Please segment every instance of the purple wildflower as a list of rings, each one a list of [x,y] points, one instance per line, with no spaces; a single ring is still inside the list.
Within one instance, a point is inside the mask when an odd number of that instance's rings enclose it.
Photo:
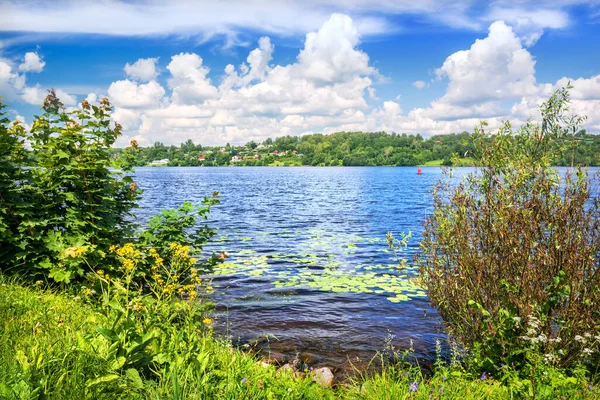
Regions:
[[[487,375],[485,371],[482,373],[480,380],[481,379],[482,381],[487,379]]]
[[[446,383],[447,377],[445,375],[442,377],[444,383],[445,381]]]
[[[245,377],[241,380],[241,384],[245,384],[246,382],[246,378]]]
[[[418,390],[419,384],[418,382],[413,382],[410,384],[409,391],[410,392],[416,392]]]

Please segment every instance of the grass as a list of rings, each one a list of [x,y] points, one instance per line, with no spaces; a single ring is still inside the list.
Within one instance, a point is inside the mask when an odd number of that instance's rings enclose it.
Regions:
[[[466,158],[459,158],[458,167],[469,166],[474,166],[476,162],[473,158],[468,157]],[[435,160],[429,161],[423,164],[423,166],[442,166],[444,161],[443,159],[437,159],[439,160]]]
[[[275,159],[273,163],[269,164],[269,166],[302,166],[302,159],[298,157],[294,156],[292,157],[283,157]]]
[[[278,373],[273,366],[264,367],[254,358],[207,334],[195,343],[192,350],[167,354],[169,348],[177,348],[178,342],[185,343],[185,328],[163,351],[171,361],[168,368],[158,365],[148,374],[130,369],[123,371],[115,367],[107,355],[110,351],[109,344],[102,340],[96,329],[107,322],[102,314],[81,300],[64,292],[35,287],[24,286],[0,275],[0,399],[28,399],[37,398],[60,399],[165,399],[431,399],[504,399],[512,398],[510,388],[491,378],[484,380],[459,370],[439,369],[433,377],[425,379],[416,368],[405,369],[389,367],[381,373],[340,384],[334,389],[321,387],[312,381],[310,374],[302,378],[294,378],[291,373]],[[570,398],[596,398],[584,382],[577,382],[564,394]],[[416,384],[419,388],[414,392],[409,389]]]

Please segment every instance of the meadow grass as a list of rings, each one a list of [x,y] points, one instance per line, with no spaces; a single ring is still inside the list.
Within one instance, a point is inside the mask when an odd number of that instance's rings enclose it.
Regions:
[[[97,340],[92,348],[88,338],[98,336],[97,327],[107,322],[102,314],[80,299],[65,292],[38,287],[27,287],[0,275],[0,399],[30,399],[34,398],[73,399],[123,398],[128,399],[404,399],[502,399],[515,398],[512,388],[489,377],[483,380],[458,369],[439,368],[432,377],[424,378],[418,368],[401,368],[390,366],[377,374],[359,376],[350,381],[339,383],[333,388],[324,388],[313,382],[310,373],[298,379],[288,372],[278,372],[274,366],[264,366],[254,357],[232,347],[229,343],[215,339],[210,333],[201,335],[190,360],[178,353],[171,356],[170,368],[155,367],[149,375],[129,370],[115,370],[109,357],[109,343]],[[595,394],[585,382],[577,382],[555,394],[557,399],[564,394],[571,398],[595,398]],[[183,328],[180,339],[176,334],[172,339],[174,348],[179,340],[189,333]]]

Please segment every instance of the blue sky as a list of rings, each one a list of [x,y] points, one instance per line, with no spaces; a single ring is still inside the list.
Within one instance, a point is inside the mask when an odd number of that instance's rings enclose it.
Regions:
[[[358,0],[258,1],[128,1],[106,0],[94,2],[58,1],[0,1],[0,93],[11,107],[11,117],[30,123],[48,87],[57,88],[66,106],[75,107],[83,99],[96,100],[107,95],[116,108],[114,118],[126,128],[120,146],[134,139],[146,146],[158,140],[173,145],[190,138],[203,144],[242,143],[282,135],[353,130],[419,133],[425,136],[470,130],[482,118],[495,125],[508,118],[518,123],[537,114],[537,107],[554,89],[572,81],[573,111],[588,115],[587,130],[600,133],[600,1],[573,0],[537,2],[525,0],[488,2],[427,0],[419,1]]]

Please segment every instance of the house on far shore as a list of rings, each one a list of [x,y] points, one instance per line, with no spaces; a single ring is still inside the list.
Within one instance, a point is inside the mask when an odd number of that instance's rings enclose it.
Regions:
[[[271,154],[275,156],[278,156],[279,153],[278,150],[274,150]]]
[[[238,155],[236,155],[232,157],[231,162],[235,163],[238,162],[242,161],[242,157]]]
[[[150,163],[150,166],[167,166],[169,163],[169,159],[162,159],[160,160],[156,160]]]
[[[198,161],[205,161],[205,156],[201,154],[201,155],[198,156]]]

